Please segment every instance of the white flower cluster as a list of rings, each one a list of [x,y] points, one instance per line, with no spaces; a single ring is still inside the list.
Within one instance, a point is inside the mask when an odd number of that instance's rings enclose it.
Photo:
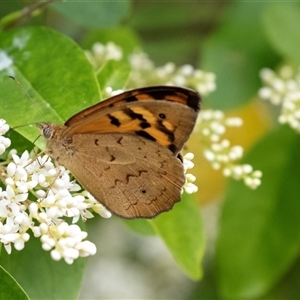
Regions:
[[[276,74],[273,70],[265,68],[260,71],[260,76],[265,86],[259,90],[259,97],[266,100],[270,101],[273,105],[281,105],[281,113],[278,119],[280,123],[287,124],[292,128],[298,132],[300,132],[300,67],[296,73],[291,66],[283,66]]]
[[[2,155],[5,151],[11,144],[11,140],[3,136],[9,129],[9,127],[5,120],[1,119],[0,120],[0,155]]]
[[[167,85],[186,86],[197,90],[201,95],[205,96],[212,92],[216,89],[215,76],[214,74],[195,69],[193,66],[188,64],[178,67],[174,63],[170,62],[160,67],[156,67],[153,62],[149,58],[145,52],[137,51],[128,56],[128,61],[131,71],[127,82],[126,89],[145,86],[166,84]],[[110,42],[105,45],[100,43],[94,43],[91,51],[86,51],[86,54],[93,66],[97,69],[101,68],[108,60],[121,60],[123,56],[122,49],[118,46],[111,42]]]
[[[11,247],[13,243],[15,249],[22,250],[30,237],[29,230],[31,230],[36,238],[40,238],[44,250],[51,251],[51,257],[56,260],[64,259],[67,263],[71,264],[77,258],[96,254],[96,248],[94,244],[86,240],[87,233],[81,230],[79,226],[75,224],[80,218],[85,221],[85,219],[94,217],[91,211],[98,213],[103,217],[107,218],[112,215],[87,192],[79,192],[81,188],[76,182],[71,180],[69,173],[63,166],[55,167],[48,155],[42,155],[32,159],[26,150],[20,157],[13,150],[10,151],[6,162],[2,163],[1,172],[1,178],[6,186],[4,190],[0,188],[0,242],[2,242],[7,252],[11,254]],[[9,143],[2,136],[9,128],[5,121],[0,120],[1,143],[6,149]],[[70,218],[72,224],[70,225],[66,222],[66,218]],[[34,195],[37,200],[32,201]]]
[[[200,129],[203,139],[203,144],[205,148],[204,153],[205,158],[211,163],[214,169],[219,169],[223,168],[223,175],[238,180],[242,179],[247,186],[254,189],[258,187],[261,183],[262,171],[254,171],[251,165],[247,164],[241,165],[236,162],[243,157],[243,148],[240,146],[231,146],[230,141],[226,139],[222,139],[221,137],[226,131],[227,127],[238,127],[242,125],[242,120],[239,118],[226,118],[223,111],[203,110],[198,119],[198,128]]]
[[[139,51],[130,55],[129,60],[132,69],[128,84],[128,86],[132,88],[141,86],[152,85],[158,85],[162,84],[182,86],[187,86],[196,90],[202,95],[205,96],[212,92],[216,89],[215,74],[206,72],[196,69],[191,65],[188,64],[177,67],[174,63],[170,62],[160,67],[155,67],[154,63],[149,58],[144,52]]]
[[[186,153],[183,157],[183,163],[185,174],[186,182],[182,190],[182,192],[184,191],[188,194],[196,193],[198,190],[198,188],[194,183],[196,179],[196,178],[193,174],[187,173],[187,170],[191,169],[194,167],[194,163],[192,161],[194,157],[194,154],[190,152],[188,153]]]
[[[103,66],[107,61],[112,60],[118,61],[122,59],[123,55],[123,52],[121,48],[114,43],[113,42],[109,42],[105,45],[101,43],[98,42],[93,45],[91,51],[85,51],[86,54],[88,58],[93,65],[98,68]]]

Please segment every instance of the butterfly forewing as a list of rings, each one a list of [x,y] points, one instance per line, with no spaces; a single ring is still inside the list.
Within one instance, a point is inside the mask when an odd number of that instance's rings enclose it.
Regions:
[[[181,104],[164,101],[165,102],[142,101],[144,102],[133,102],[106,109],[103,111],[99,111],[85,119],[79,121],[66,129],[64,133],[65,136],[71,136],[75,134],[83,134],[120,133],[128,133],[135,134],[156,142],[168,148],[174,153],[178,153],[186,142],[193,129],[197,115],[194,110]]]
[[[172,86],[150,86],[147,87],[130,90],[114,96],[106,100],[96,104],[76,114],[66,121],[64,125],[70,126],[76,123],[80,120],[88,118],[90,116],[92,116],[98,112],[102,112],[109,108],[114,107],[125,104],[130,102],[153,101],[169,101],[179,103],[189,107],[197,113],[199,112],[201,103],[199,94],[193,90],[185,88]]]

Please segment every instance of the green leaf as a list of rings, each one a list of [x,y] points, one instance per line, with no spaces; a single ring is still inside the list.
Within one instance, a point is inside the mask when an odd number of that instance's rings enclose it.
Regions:
[[[124,89],[128,80],[130,73],[131,69],[129,65],[123,61],[116,61],[110,60],[100,69],[97,76],[98,80],[101,90],[102,94],[105,94],[105,88],[110,86],[113,90]]]
[[[201,278],[202,274],[201,264],[205,247],[202,220],[199,212],[199,208],[193,196],[184,194],[180,203],[176,204],[170,212],[162,214],[152,220],[149,220],[154,229],[161,237],[181,269],[192,279],[197,280]]]
[[[267,34],[269,39],[279,53],[288,58],[294,60],[298,65],[300,62],[300,55],[299,51],[300,47],[300,33],[298,29],[300,28],[300,8],[299,3],[276,3],[269,7],[264,16],[265,30]]]
[[[82,278],[86,263],[86,259],[80,258],[71,265],[66,264],[64,261],[53,261],[50,256],[50,253],[42,250],[41,243],[38,239],[31,236],[30,240],[26,243],[25,247],[22,251],[12,250],[12,254],[8,255],[4,249],[1,254],[1,264],[20,283],[31,299],[54,299],[77,299],[81,284]],[[9,299],[19,299],[17,298],[6,298]]]
[[[118,23],[126,17],[129,12],[130,8],[130,1],[125,0],[121,1],[109,1],[97,0],[86,2],[80,2],[69,0],[62,3],[52,3],[50,6],[62,14],[72,19],[82,26],[94,28],[109,27],[117,25]]]
[[[217,31],[208,38],[203,48],[202,53],[201,68],[207,71],[215,73],[217,77],[217,88],[215,92],[210,95],[206,102],[211,107],[217,109],[231,109],[248,102],[251,98],[256,96],[261,83],[258,75],[260,69],[264,67],[273,66],[278,60],[276,56],[272,52],[264,35],[261,19],[262,19],[262,13],[267,3],[263,2],[250,3],[242,2],[234,2],[229,6],[223,22]]]
[[[136,219],[128,220],[124,219],[123,221],[129,228],[138,233],[145,235],[155,235],[155,231],[154,231],[152,226],[151,225],[147,220],[143,219]]]
[[[0,299],[14,299],[23,300],[29,299],[28,295],[25,292],[15,279],[0,265]]]
[[[280,282],[277,283],[272,291],[266,295],[265,294],[264,299],[273,299],[271,300],[279,299],[277,300],[286,299],[300,299],[299,280],[300,282],[300,259],[298,258],[296,262],[289,271]]]
[[[99,87],[94,70],[88,61],[82,49],[69,38],[47,28],[35,27],[28,27],[0,34],[0,84],[1,96],[0,100],[1,116],[12,126],[17,126],[35,122],[43,122],[48,121],[62,123],[75,113],[99,101],[100,97]],[[38,136],[38,130],[34,127],[24,126],[15,129],[32,142]],[[7,75],[12,75],[20,82],[27,93],[31,96],[32,100],[25,96],[23,91]],[[40,147],[44,145],[39,139],[36,144]]]
[[[299,199],[300,189],[299,179],[300,175],[300,161],[299,157],[300,141],[299,135],[287,127],[282,127],[277,131],[273,132],[258,144],[244,160],[263,171],[262,185],[258,189],[253,191],[248,189],[240,182],[231,182],[223,207],[219,226],[220,230],[217,243],[216,258],[221,294],[223,298],[250,299],[264,295],[268,290],[272,288],[287,271],[299,255],[300,245],[300,236],[298,232],[300,228],[300,203]]]

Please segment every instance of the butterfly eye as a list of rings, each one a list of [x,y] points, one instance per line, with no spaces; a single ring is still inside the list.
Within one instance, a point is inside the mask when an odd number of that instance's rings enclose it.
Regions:
[[[43,135],[46,139],[50,139],[52,135],[53,131],[51,130],[53,129],[48,126],[47,126],[43,128],[42,133],[43,131]]]
[[[144,189],[142,189],[141,192],[142,194],[146,194],[146,190]]]
[[[162,113],[160,113],[159,116],[161,119],[165,119],[166,117],[166,115]]]

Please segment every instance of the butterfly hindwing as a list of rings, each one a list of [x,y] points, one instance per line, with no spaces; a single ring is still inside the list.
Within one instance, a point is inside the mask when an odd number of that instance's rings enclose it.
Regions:
[[[140,217],[151,218],[164,211],[170,210],[176,202],[180,201],[181,192],[181,188],[185,181],[182,163],[166,149],[162,147],[154,142],[148,141],[143,138],[129,134],[80,134],[73,137],[73,141],[70,147],[77,145],[72,155],[61,155],[64,147],[55,140],[49,142],[49,148],[53,148],[53,156],[59,156],[59,161],[74,174],[76,178],[95,198],[112,212],[117,215],[127,218],[133,218]]]

